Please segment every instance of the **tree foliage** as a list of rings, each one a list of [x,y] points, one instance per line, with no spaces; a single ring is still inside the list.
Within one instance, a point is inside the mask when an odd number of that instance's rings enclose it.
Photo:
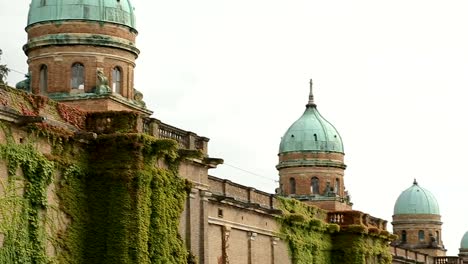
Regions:
[[[7,65],[0,64],[0,84],[4,84],[5,82],[5,80],[10,70],[11,69],[8,69]],[[0,48],[0,61],[1,59],[2,51]]]

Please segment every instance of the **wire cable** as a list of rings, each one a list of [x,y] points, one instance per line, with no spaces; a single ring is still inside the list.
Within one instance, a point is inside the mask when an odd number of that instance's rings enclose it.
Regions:
[[[275,183],[279,182],[277,180],[273,180],[272,178],[262,175],[246,170],[233,165],[226,163],[224,163],[222,164],[232,168],[239,170],[252,175],[255,176],[271,181],[275,182]]]

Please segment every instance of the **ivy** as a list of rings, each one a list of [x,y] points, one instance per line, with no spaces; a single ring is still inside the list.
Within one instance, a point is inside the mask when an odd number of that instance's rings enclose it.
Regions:
[[[282,211],[282,215],[277,219],[281,226],[281,236],[287,242],[289,251],[293,264],[339,264],[343,263],[352,264],[377,263],[382,264],[391,264],[391,256],[388,250],[388,243],[393,237],[385,231],[381,233],[376,230],[369,229],[361,225],[351,225],[342,229],[338,225],[325,223],[327,212],[316,207],[307,205],[296,200],[279,197],[280,207]]]
[[[51,183],[54,170],[54,164],[43,155],[36,150],[32,144],[15,144],[11,136],[11,132],[2,125],[4,132],[7,137],[7,144],[0,145],[0,159],[5,160],[8,174],[8,179],[2,183],[5,191],[0,204],[0,208],[10,210],[2,212],[2,216],[9,216],[0,220],[1,231],[4,236],[4,245],[0,250],[0,257],[1,263],[47,263],[48,259],[45,252],[46,245],[45,244],[46,238],[44,226],[44,218],[41,213],[47,206],[47,186]],[[21,169],[24,179],[17,175],[18,169]],[[24,190],[24,194],[20,195],[19,190]]]

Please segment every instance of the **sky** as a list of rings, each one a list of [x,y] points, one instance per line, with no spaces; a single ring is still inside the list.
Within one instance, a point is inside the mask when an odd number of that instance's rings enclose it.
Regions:
[[[156,118],[164,122],[209,138],[209,156],[224,159],[225,164],[211,170],[209,174],[272,193],[278,185],[277,157],[280,140],[290,125],[302,115],[308,98],[309,78],[313,79],[315,100],[322,115],[336,127],[344,141],[346,170],[344,182],[354,204],[353,208],[387,220],[390,231],[394,204],[400,193],[411,186],[414,178],[438,198],[443,223],[442,238],[450,256],[458,254],[461,238],[468,229],[468,173],[467,169],[468,129],[466,114],[468,79],[468,2],[460,0],[443,1],[319,0],[166,0],[154,1],[132,0],[137,17],[137,46],[141,51],[135,71],[135,85],[144,95],[144,99]],[[19,72],[27,72],[26,57],[21,49],[27,40],[25,30],[29,0],[0,1],[0,48],[4,53],[0,62]],[[12,71],[7,80],[12,86],[24,76]]]

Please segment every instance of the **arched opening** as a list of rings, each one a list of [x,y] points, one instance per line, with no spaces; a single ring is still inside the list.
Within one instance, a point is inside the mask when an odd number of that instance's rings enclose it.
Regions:
[[[39,76],[39,90],[41,94],[45,94],[47,93],[48,81],[48,67],[45,65],[41,65]]]
[[[77,89],[84,90],[85,86],[85,69],[83,64],[79,63],[75,63],[72,65],[71,74],[71,88],[73,89]]]
[[[115,67],[112,71],[112,92],[115,93],[121,94],[121,85],[122,73],[119,67]]]
[[[401,234],[401,240],[403,243],[407,242],[407,233],[404,229]]]
[[[319,194],[319,179],[317,177],[313,177],[311,180],[311,194]]]
[[[419,230],[418,235],[419,241],[424,241],[425,239],[425,235],[423,230]]]
[[[312,135],[314,136],[314,140],[317,141],[317,134]]]
[[[296,183],[294,178],[290,178],[289,180],[290,190],[290,194],[296,194]]]
[[[334,189],[336,194],[340,195],[340,181],[337,177],[335,180],[335,187]]]

